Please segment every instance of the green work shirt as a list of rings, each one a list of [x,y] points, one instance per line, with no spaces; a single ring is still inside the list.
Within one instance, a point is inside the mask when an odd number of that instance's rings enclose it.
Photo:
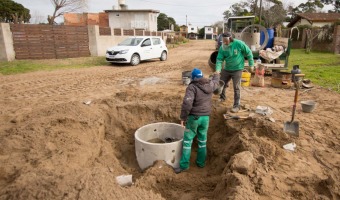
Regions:
[[[221,71],[223,61],[225,61],[225,64],[224,69],[230,71],[244,70],[244,66],[245,56],[247,59],[250,67],[254,66],[253,54],[249,47],[242,41],[241,40],[233,39],[233,42],[230,43],[228,47],[224,50],[222,44],[218,52],[216,63],[216,71]]]

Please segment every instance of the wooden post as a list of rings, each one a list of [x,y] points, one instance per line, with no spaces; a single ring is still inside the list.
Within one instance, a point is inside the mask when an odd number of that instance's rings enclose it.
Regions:
[[[333,52],[336,54],[340,54],[340,25],[336,25],[338,26],[334,27],[334,33],[333,37],[334,39],[333,43],[334,41],[334,45]]]

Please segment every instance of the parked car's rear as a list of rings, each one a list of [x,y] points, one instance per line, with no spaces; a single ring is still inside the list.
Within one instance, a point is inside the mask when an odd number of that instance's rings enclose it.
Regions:
[[[148,36],[138,36],[134,37],[130,37],[121,42],[116,46],[110,47],[112,48],[107,49],[106,54],[106,61],[113,63],[129,63],[134,66],[139,64],[140,61],[158,58],[162,61],[165,61],[167,58],[168,50],[164,41],[160,37]]]

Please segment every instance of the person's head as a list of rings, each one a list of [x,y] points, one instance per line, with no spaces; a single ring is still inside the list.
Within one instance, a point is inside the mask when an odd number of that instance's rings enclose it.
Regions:
[[[193,80],[198,79],[203,77],[203,74],[201,70],[197,68],[194,68],[191,74],[191,79]]]
[[[222,42],[224,43],[221,45],[228,46],[229,46],[230,43],[233,42],[232,34],[229,32],[224,33],[222,34],[223,38]]]

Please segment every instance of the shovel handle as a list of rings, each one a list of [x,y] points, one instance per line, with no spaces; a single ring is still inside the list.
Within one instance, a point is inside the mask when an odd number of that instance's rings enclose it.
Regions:
[[[294,99],[294,103],[292,112],[292,116],[291,123],[292,121],[293,123],[295,114],[297,101],[298,100],[298,96],[299,86],[296,80],[294,80],[295,86],[296,87]],[[294,76],[299,75],[299,77],[302,77],[306,74],[297,74]]]

